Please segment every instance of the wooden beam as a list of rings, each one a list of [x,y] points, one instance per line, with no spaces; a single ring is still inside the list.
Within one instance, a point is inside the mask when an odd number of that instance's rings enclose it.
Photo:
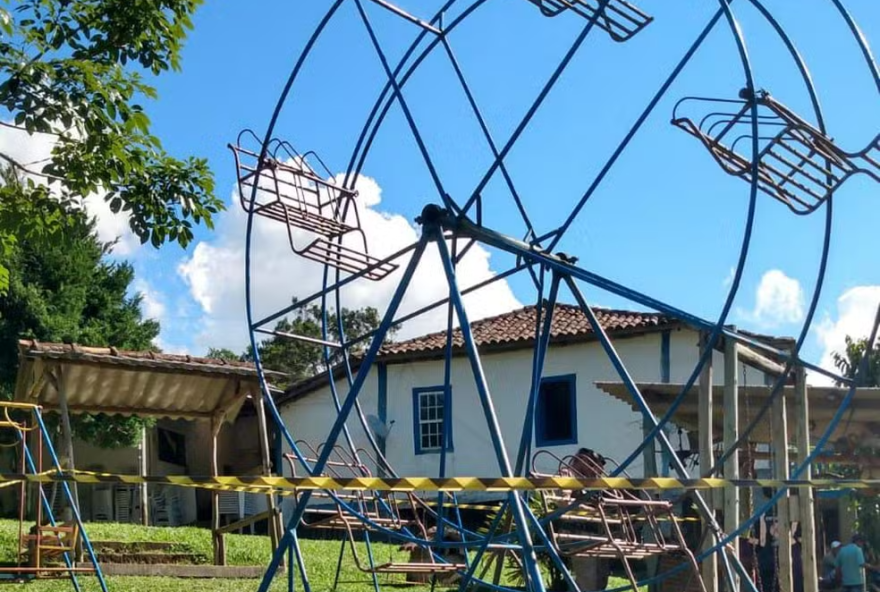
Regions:
[[[220,509],[219,504],[221,491],[216,490],[212,492],[212,539],[214,555],[214,564],[218,566],[226,565],[226,559],[225,538],[223,533],[220,529]],[[211,462],[211,472],[214,477],[219,476],[218,443],[218,437],[223,425],[222,419],[212,421],[211,426],[212,439]]]
[[[234,532],[245,528],[263,520],[269,520],[270,524],[270,529],[272,528],[271,523],[274,519],[274,510],[270,510],[262,513],[252,515],[225,525],[218,528],[217,532],[223,534]]]
[[[251,395],[256,409],[260,441],[261,445],[261,456],[263,476],[272,476],[271,464],[272,460],[269,438],[269,432],[266,419],[265,404],[261,393],[259,391]],[[277,506],[277,499],[275,495],[271,493],[267,495],[267,500],[270,514],[269,523],[269,531],[273,552],[277,549],[281,536],[281,524]]]
[[[149,410],[132,407],[105,406],[97,405],[76,405],[69,407],[70,414],[97,413],[114,414],[144,417],[152,417],[163,418],[168,417],[186,419],[212,419],[215,413],[209,412],[193,412],[169,410]],[[41,405],[47,410],[58,410],[60,413],[60,404],[57,405],[50,402]]]
[[[787,408],[787,397],[784,389],[778,395],[773,404],[771,412],[772,416],[772,426],[771,433],[773,453],[773,459],[772,466],[774,479],[787,479],[789,475],[789,458]],[[793,588],[792,559],[792,539],[790,523],[789,495],[787,491],[778,501],[776,509],[776,517],[778,529],[778,579],[781,592],[792,592]]]
[[[699,376],[698,419],[698,442],[701,468],[707,469],[714,464],[713,440],[713,378],[712,359],[710,355]],[[718,592],[718,568],[717,555],[713,553],[702,562],[701,568],[702,576],[706,592]],[[714,535],[703,536],[703,551],[712,548],[715,544]],[[699,350],[701,354],[705,351],[708,334],[701,332],[700,337]],[[714,512],[714,506],[711,494],[705,497],[711,511]],[[704,522],[704,530],[710,527]]]
[[[61,367],[59,366],[52,370],[52,378],[59,397],[59,403],[58,407],[61,417],[62,439],[62,448],[63,452],[59,460],[64,468],[71,471],[75,468],[74,457],[72,430],[70,419],[70,415],[67,403],[67,390],[65,385]],[[69,484],[71,494],[72,502],[79,509],[77,484],[73,482]],[[63,518],[64,522],[72,520],[72,511],[67,509]]]
[[[150,432],[144,424],[141,430],[141,440],[138,448],[139,458],[139,471],[142,477],[146,477],[149,473],[149,457],[150,451],[149,440]],[[143,526],[150,526],[150,519],[149,496],[148,484],[145,482],[139,486],[139,490],[141,510],[141,520]]]
[[[804,592],[818,592],[817,539],[815,516],[815,502],[813,488],[798,490],[799,502],[799,519],[801,527],[801,540],[802,576],[804,583]],[[796,371],[795,396],[796,424],[796,442],[798,453],[798,463],[803,462],[809,455],[811,450],[810,433],[809,427],[810,423],[809,395],[805,369],[801,367]],[[808,466],[800,478],[808,479],[812,478],[812,469]]]
[[[738,386],[739,354],[742,347],[733,340],[728,339],[725,344],[724,359],[723,442],[725,453],[730,454],[724,465],[724,476],[728,479],[740,479],[739,452],[733,448],[739,435],[739,407]],[[724,491],[724,528],[726,532],[733,532],[740,524],[740,492],[738,488],[731,488]],[[738,577],[734,576],[734,588],[738,588]],[[739,550],[734,548],[730,554],[737,555]],[[738,592],[734,589],[727,592]]]
[[[61,366],[57,366],[54,370],[55,385],[59,396],[59,410],[61,415],[62,437],[65,451],[66,469],[71,471],[75,469],[73,441],[69,410],[67,404],[67,390]],[[76,507],[78,513],[80,508],[77,483],[73,482],[68,484],[70,495],[69,503]],[[78,536],[74,553],[76,561],[81,561],[83,554],[82,543]],[[73,508],[66,508],[63,512],[63,522],[73,521]],[[59,459],[63,467],[65,461]]]
[[[784,365],[778,363],[760,354],[754,350],[744,345],[739,345],[739,357],[742,362],[765,373],[777,377],[783,374],[785,369]],[[726,342],[733,342],[733,340],[727,339]]]

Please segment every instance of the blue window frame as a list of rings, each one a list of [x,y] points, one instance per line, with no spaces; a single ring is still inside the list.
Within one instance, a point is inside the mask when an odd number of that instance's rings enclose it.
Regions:
[[[578,443],[576,391],[576,374],[559,376],[544,377],[541,382],[536,406],[535,427],[535,441],[537,447],[564,445]]]
[[[440,453],[444,440],[444,417],[451,417],[452,404],[451,392],[443,386],[435,386],[431,387],[418,387],[413,389],[413,421],[415,453],[419,454]],[[450,422],[446,444],[446,451],[453,451],[452,427]]]

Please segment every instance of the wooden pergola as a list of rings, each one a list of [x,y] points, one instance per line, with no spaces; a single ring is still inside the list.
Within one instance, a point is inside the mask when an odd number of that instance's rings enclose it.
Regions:
[[[74,469],[73,440],[70,422],[71,414],[100,413],[115,415],[179,419],[209,423],[211,436],[211,476],[219,476],[218,437],[224,425],[234,422],[245,402],[251,400],[256,410],[259,432],[262,475],[271,476],[271,458],[268,428],[258,375],[253,364],[189,356],[148,352],[139,352],[22,340],[19,344],[19,367],[14,400],[38,405],[60,414],[63,440],[60,452],[67,469]],[[212,528],[215,565],[226,565],[225,534],[262,520],[268,520],[273,549],[277,546],[282,527],[280,512],[274,496],[267,495],[268,511],[221,527],[219,509],[219,490],[212,492]],[[141,487],[141,504],[145,523],[149,506],[147,487],[144,483]],[[146,474],[146,455],[142,454],[140,473]]]
[[[778,360],[769,359],[745,346],[726,339],[721,348],[724,353],[723,381],[715,381],[711,361],[705,365],[697,383],[688,390],[670,421],[696,435],[700,459],[713,459],[700,465],[703,472],[714,463],[716,444],[729,451],[740,436],[743,427],[750,424],[762,407],[769,403],[772,387],[765,385],[743,384],[740,363],[757,368],[771,377],[779,377],[784,369]],[[767,443],[771,452],[763,455],[764,460],[771,460],[772,479],[789,479],[792,463],[801,463],[812,450],[813,439],[826,432],[849,388],[808,385],[804,369],[798,366],[786,379],[780,394],[770,404],[769,411],[749,436],[749,442]],[[780,547],[790,548],[793,542],[792,523],[799,522],[802,535],[801,557],[805,592],[818,592],[815,504],[813,489],[805,488],[793,494],[785,493],[776,506]],[[831,436],[833,442],[880,441],[880,388],[858,388],[847,419],[838,425]],[[637,383],[638,390],[656,414],[665,414],[686,385],[669,383]],[[732,532],[741,522],[740,490],[733,488],[713,493],[707,499],[715,508],[724,509],[724,530]],[[596,382],[599,389],[639,410],[627,386],[621,382]],[[781,590],[792,590],[792,559],[790,553],[780,553],[778,571]],[[739,451],[734,451],[723,465],[723,476],[728,479],[740,479]],[[703,561],[703,576],[708,590],[717,589],[717,572],[711,562]],[[849,454],[836,451],[833,455],[821,455],[816,462],[849,463],[855,461]],[[648,448],[645,457],[645,475],[658,475],[653,446]],[[813,476],[809,467],[798,478],[809,479]],[[869,464],[872,469],[880,469],[880,461]]]

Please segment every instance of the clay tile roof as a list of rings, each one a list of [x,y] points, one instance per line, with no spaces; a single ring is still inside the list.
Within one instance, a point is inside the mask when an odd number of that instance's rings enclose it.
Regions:
[[[536,317],[536,306],[529,306],[510,312],[470,323],[477,347],[486,348],[501,348],[525,346],[534,341]],[[680,324],[676,319],[661,314],[594,308],[598,320],[605,330],[610,333],[650,331],[661,327]],[[557,303],[551,329],[551,343],[582,341],[593,337],[593,332],[586,317],[577,306]],[[380,358],[392,358],[442,352],[446,343],[446,331],[430,334],[405,341],[386,344],[381,350]],[[461,349],[464,343],[460,329],[455,329],[453,339],[454,347]]]

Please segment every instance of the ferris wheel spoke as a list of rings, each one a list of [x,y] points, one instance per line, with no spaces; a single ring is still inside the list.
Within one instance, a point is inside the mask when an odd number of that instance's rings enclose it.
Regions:
[[[409,13],[397,6],[385,0],[369,0],[374,4],[378,5],[392,13],[411,23],[420,27],[424,30],[438,36],[442,36],[443,32],[432,24],[417,17]]]
[[[557,245],[586,204],[611,170],[677,78],[724,15],[723,9],[719,9],[705,27],[652,99],[613,153],[589,187],[580,199],[564,222],[556,229],[538,238],[536,242],[550,238],[551,240],[547,248],[551,250]]]
[[[503,160],[516,143],[531,121],[556,83],[593,29],[596,23],[596,19],[590,19],[576,38],[521,120],[472,193],[462,210],[467,210],[483,191]],[[600,0],[598,9],[600,14],[610,0]]]
[[[424,161],[440,198],[447,207],[458,209],[445,190],[436,168],[410,109],[402,93],[400,86],[390,66],[373,27],[365,10],[361,0],[355,0],[356,7],[388,80],[393,89],[393,94],[398,102]]]
[[[639,408],[643,416],[654,428],[655,436],[648,435],[643,442],[643,447],[648,440],[653,444],[654,438],[658,439],[665,451],[669,454],[677,474],[683,479],[689,479],[691,475],[679,457],[664,431],[660,429],[667,417],[658,421],[645,398],[616,351],[604,328],[598,320],[593,310],[571,276],[565,276],[565,280],[580,309],[586,316],[594,334],[598,339],[609,360],[632,398]],[[705,519],[709,525],[717,544],[723,537],[724,533],[711,508],[700,492],[694,491],[693,496]],[[610,475],[616,476],[623,471],[634,454],[641,453],[641,449],[633,452],[629,459],[620,464]],[[723,562],[728,579],[732,581],[733,569],[726,559],[726,555],[722,554]]]
[[[441,42],[453,68],[457,79],[463,90],[473,113],[479,125],[483,135],[492,152],[493,157],[499,162],[499,168],[519,212],[527,228],[529,237],[535,234],[534,228],[502,157],[499,151],[480,108],[466,79],[459,63],[445,35]],[[469,208],[463,210],[462,214],[467,215]],[[477,204],[481,205],[481,201],[477,200]]]

